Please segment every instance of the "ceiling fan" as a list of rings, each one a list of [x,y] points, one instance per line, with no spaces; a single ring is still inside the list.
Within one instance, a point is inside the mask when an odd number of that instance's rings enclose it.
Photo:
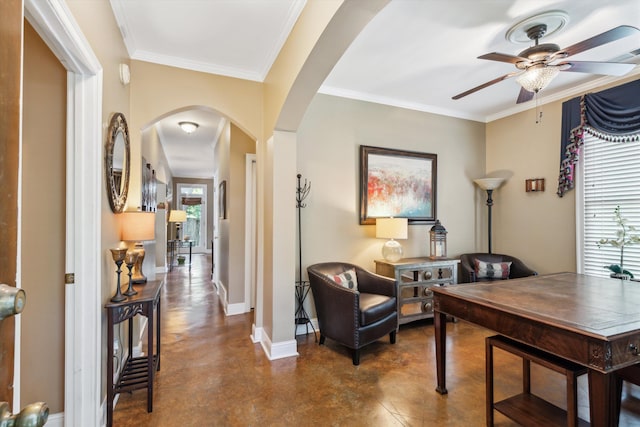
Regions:
[[[640,30],[632,26],[622,25],[563,49],[555,44],[549,43],[539,44],[540,39],[547,33],[547,25],[543,23],[534,25],[526,29],[526,36],[536,44],[519,53],[517,56],[494,52],[479,56],[478,59],[484,59],[514,64],[517,70],[497,78],[452,97],[452,99],[456,100],[509,78],[517,77],[518,83],[522,86],[516,103],[521,103],[531,100],[535,94],[547,86],[560,71],[564,71],[619,76],[626,74],[634,68],[636,64],[613,62],[573,61],[554,62],[582,52],[631,35],[637,34]]]

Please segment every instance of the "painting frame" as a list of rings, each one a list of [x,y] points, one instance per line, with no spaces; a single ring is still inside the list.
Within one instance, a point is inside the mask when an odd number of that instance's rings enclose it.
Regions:
[[[437,154],[385,148],[360,145],[360,225],[370,225],[376,223],[376,218],[383,217],[392,217],[407,218],[409,224],[426,224],[435,222],[437,211]]]
[[[221,181],[218,187],[218,219],[227,219],[227,181]]]
[[[227,219],[227,212],[226,189],[226,180],[224,180],[219,183],[218,200],[218,215],[219,219]]]

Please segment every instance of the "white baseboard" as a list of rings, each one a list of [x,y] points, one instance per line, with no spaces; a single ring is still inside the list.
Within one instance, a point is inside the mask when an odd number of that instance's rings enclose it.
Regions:
[[[261,344],[265,353],[269,360],[275,360],[290,357],[296,357],[300,354],[297,351],[297,343],[295,339],[291,340],[274,343],[271,340],[263,329]]]
[[[312,318],[314,319],[310,319],[312,323],[306,325],[300,324],[296,325],[296,329],[295,334],[296,336],[301,335],[313,334],[315,329],[315,333],[319,332],[319,328],[317,320],[317,318]]]
[[[263,328],[262,327],[258,327],[257,328],[255,324],[252,324],[252,333],[250,336],[251,339],[254,344],[256,343],[260,343],[262,339],[263,332]]]
[[[57,413],[53,414],[50,414],[46,423],[45,423],[47,427],[63,427],[64,425],[64,413]]]

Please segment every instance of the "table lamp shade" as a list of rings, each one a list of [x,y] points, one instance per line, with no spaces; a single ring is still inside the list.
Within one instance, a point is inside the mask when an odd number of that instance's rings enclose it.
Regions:
[[[170,213],[169,218],[169,222],[186,222],[187,218],[187,212],[183,210],[171,210]]]
[[[155,213],[151,212],[125,212],[121,214],[123,217],[121,238],[125,241],[132,241],[137,242],[155,240]]]
[[[376,218],[376,237],[390,239],[382,246],[382,252],[384,259],[390,262],[397,262],[402,258],[403,254],[402,245],[393,239],[407,239],[408,231],[408,222],[407,218]]]
[[[401,239],[407,239],[408,231],[408,222],[407,218],[376,218],[376,238]]]

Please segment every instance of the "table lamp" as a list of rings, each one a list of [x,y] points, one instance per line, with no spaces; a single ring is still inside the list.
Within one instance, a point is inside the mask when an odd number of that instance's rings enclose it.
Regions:
[[[145,253],[142,241],[151,241],[155,239],[155,213],[151,212],[143,212],[133,211],[122,213],[122,240],[131,242],[135,242],[135,247],[130,251],[137,253],[137,258],[134,264],[132,276],[132,283],[137,284],[146,283],[147,279],[143,274],[142,269]]]
[[[492,209],[493,203],[492,194],[494,190],[501,186],[505,179],[503,178],[492,178],[489,177],[485,178],[475,179],[474,181],[479,187],[487,192],[487,199],[486,203],[488,207],[488,253],[491,254],[492,252],[492,236],[491,238],[492,230]]]
[[[384,259],[390,262],[397,262],[403,257],[403,250],[401,244],[393,239],[407,239],[408,229],[408,222],[407,218],[376,218],[376,237],[390,239],[382,246],[382,252]]]
[[[181,223],[186,222],[187,218],[187,214],[186,211],[182,210],[171,210],[169,216],[169,222],[172,223],[176,223],[176,240],[180,240],[180,231]]]

